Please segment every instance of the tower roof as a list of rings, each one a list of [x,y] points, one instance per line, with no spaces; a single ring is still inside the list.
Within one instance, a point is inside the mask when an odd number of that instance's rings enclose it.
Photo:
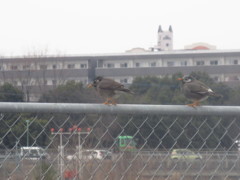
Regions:
[[[159,25],[158,32],[163,32],[161,26],[162,25]]]

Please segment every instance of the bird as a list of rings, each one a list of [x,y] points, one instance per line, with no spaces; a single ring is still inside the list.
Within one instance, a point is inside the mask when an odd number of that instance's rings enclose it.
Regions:
[[[189,75],[186,75],[181,78],[178,78],[178,80],[182,81],[183,87],[183,92],[186,98],[187,98],[194,102],[191,104],[187,104],[188,106],[193,107],[199,106],[201,101],[202,101],[206,100],[209,96],[222,97],[222,95],[216,93],[210,88],[202,82],[198,80],[196,80],[193,76]]]
[[[115,81],[114,80],[109,78],[105,78],[101,76],[97,76],[93,81],[92,83],[88,84],[88,88],[94,87],[97,92],[98,92],[100,96],[106,98],[106,101],[102,104],[109,105],[115,105],[117,104],[114,98],[117,94],[117,92],[123,92],[127,93],[134,94],[132,91],[124,87],[124,85]]]

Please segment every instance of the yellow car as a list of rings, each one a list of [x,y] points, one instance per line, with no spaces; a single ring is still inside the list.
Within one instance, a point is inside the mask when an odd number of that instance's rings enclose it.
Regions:
[[[200,154],[196,153],[195,153],[192,151],[188,149],[174,149],[171,154],[171,156],[170,154],[171,159],[178,160],[178,159],[189,160],[193,160],[202,159],[202,156]]]

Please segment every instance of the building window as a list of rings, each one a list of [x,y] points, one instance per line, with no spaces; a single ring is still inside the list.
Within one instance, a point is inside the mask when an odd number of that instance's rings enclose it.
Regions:
[[[156,67],[156,62],[151,62],[150,65],[150,67]]]
[[[229,64],[232,65],[238,65],[239,64],[237,59],[231,59],[230,61],[229,59]]]
[[[129,66],[128,65],[127,63],[121,63],[120,66],[121,68],[125,68]]]
[[[238,60],[234,59],[236,60],[233,60],[233,64],[236,65],[238,65]]]
[[[122,79],[120,79],[120,83],[128,83],[128,79],[126,78]]]
[[[135,62],[135,67],[140,67],[140,63],[138,61],[136,64]]]
[[[47,69],[47,65],[40,65],[40,69],[42,70],[46,70]]]
[[[16,65],[11,65],[11,70],[18,70],[18,66]]]
[[[116,66],[112,63],[107,63],[107,68],[114,68]]]
[[[57,65],[55,64],[53,64],[52,67],[52,69],[57,69]]]
[[[52,85],[56,85],[57,84],[57,80],[53,79],[55,80],[52,80]]]
[[[180,64],[182,66],[187,66],[187,61],[181,61]]]
[[[88,83],[87,79],[83,79],[85,80],[80,80],[80,82],[84,83],[82,84],[87,84]]]
[[[215,81],[219,81],[219,77],[218,76],[214,76],[213,79]]]
[[[172,61],[168,61],[167,64],[168,67],[170,67],[174,66],[174,62]]]
[[[211,62],[210,60],[210,65],[218,65],[218,61],[216,60],[212,60]]]
[[[196,65],[199,66],[200,66],[204,65],[204,61],[196,61]]]
[[[238,81],[239,80],[238,76],[234,75],[228,77],[228,81]]]
[[[22,83],[22,85],[28,85],[28,81],[27,80],[23,80]]]
[[[85,69],[87,68],[87,64],[80,64],[80,68]]]
[[[15,79],[13,82],[12,80],[12,84],[16,86],[18,85],[18,83]]]
[[[75,64],[68,64],[67,67],[69,69],[74,69],[75,68]]]
[[[29,70],[30,69],[30,65],[23,65],[23,70]]]
[[[43,83],[44,85],[48,85],[48,81],[46,80],[44,80]]]
[[[163,40],[170,40],[171,38],[170,37],[166,35],[167,36],[163,37]]]
[[[4,67],[0,66],[0,70],[3,70],[3,68]]]
[[[101,68],[105,67],[105,64],[104,64],[102,59],[99,59],[97,62],[97,67]]]

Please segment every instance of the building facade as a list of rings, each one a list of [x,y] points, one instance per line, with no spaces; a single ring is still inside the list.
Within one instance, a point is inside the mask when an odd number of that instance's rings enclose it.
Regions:
[[[85,84],[91,81],[95,76],[103,76],[115,79],[115,80],[124,84],[131,84],[136,77],[141,76],[155,76],[160,77],[180,72],[187,75],[193,71],[200,71],[208,73],[215,81],[224,82],[232,86],[240,85],[240,50],[215,50],[188,50],[166,51],[129,53],[111,54],[102,54],[74,56],[52,57],[44,57],[0,58],[0,83],[1,85],[8,82],[21,89],[26,94],[25,101],[37,101],[41,95],[45,92],[71,80]]]
[[[64,84],[68,81],[71,80],[85,84],[88,82],[88,77],[91,77],[94,69],[94,61],[92,64],[91,60],[86,57],[78,56],[80,57],[36,57],[28,58],[30,57],[20,58],[0,58],[0,86],[7,82],[10,83],[19,88],[24,92],[26,101],[37,101],[42,94],[47,91],[53,89],[59,85]]]
[[[183,50],[181,51],[172,51],[150,52],[146,53],[130,54],[124,54],[117,56],[109,56],[104,58],[97,61],[97,65],[95,74],[110,77],[122,83],[127,83],[131,84],[134,78],[138,76],[156,76],[161,77],[166,75],[170,75],[178,72],[182,72],[184,74],[188,74],[194,71],[200,71],[208,73],[215,81],[232,83],[236,85],[240,83],[240,50],[225,50],[227,51],[219,50]]]

